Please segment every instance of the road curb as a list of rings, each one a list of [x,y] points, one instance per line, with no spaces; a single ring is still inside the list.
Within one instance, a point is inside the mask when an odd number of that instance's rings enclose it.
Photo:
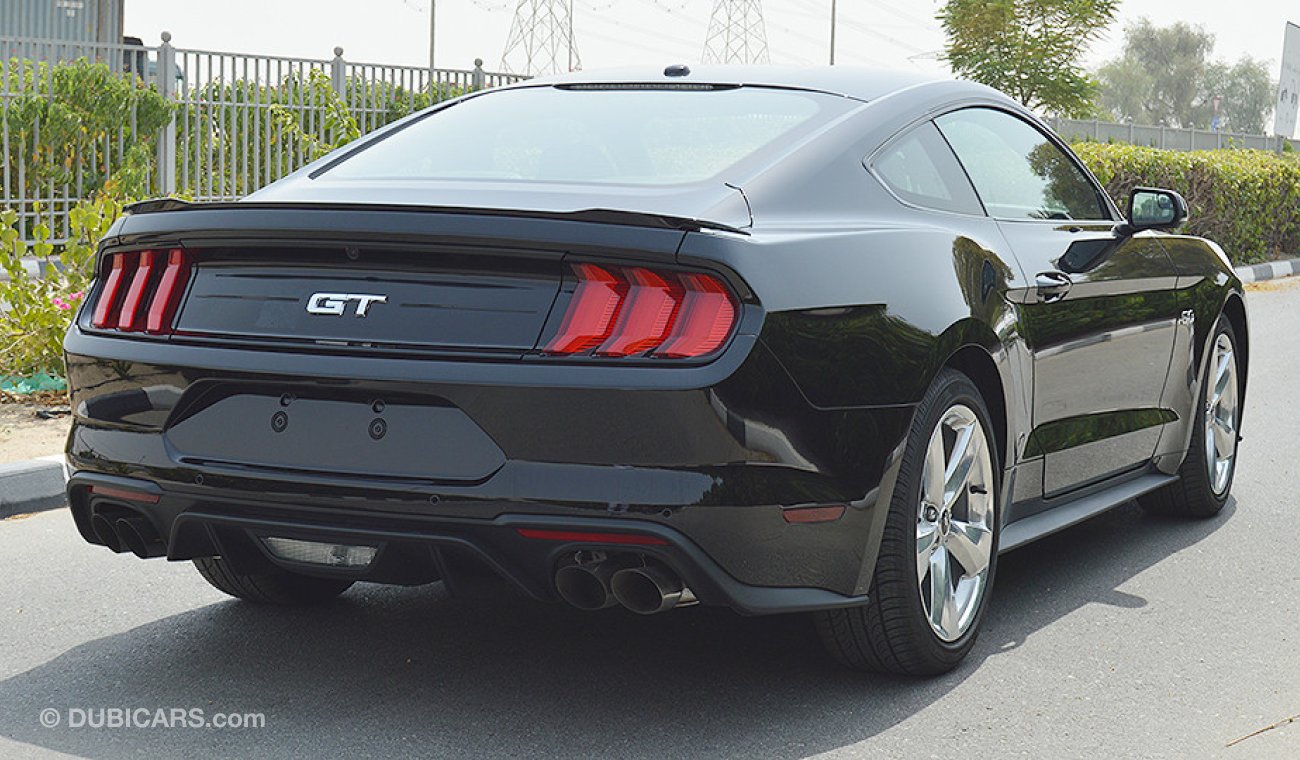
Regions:
[[[1291,259],[1237,267],[1236,271],[1241,280],[1247,283],[1275,279],[1300,274],[1300,257]]]
[[[62,507],[65,503],[65,474],[61,456],[55,456],[17,462],[0,464],[0,519],[22,514],[43,511]]]

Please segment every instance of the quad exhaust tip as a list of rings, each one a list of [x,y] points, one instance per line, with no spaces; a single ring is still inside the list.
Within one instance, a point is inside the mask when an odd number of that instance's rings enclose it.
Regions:
[[[647,615],[698,602],[696,597],[683,583],[679,576],[665,566],[641,556],[632,554],[618,554],[608,557],[599,552],[579,552],[574,555],[574,563],[560,568],[555,574],[555,585],[560,597],[571,606],[584,611],[595,611],[619,604],[636,613]]]
[[[114,507],[101,510],[97,509],[91,516],[90,527],[98,541],[115,553],[132,553],[142,559],[164,556],[166,547],[151,520],[136,512]]]
[[[607,608],[617,604],[610,587],[612,577],[617,573],[641,563],[635,555],[623,554],[602,558],[599,553],[581,552],[575,554],[575,563],[558,569],[555,578],[556,588],[562,599],[575,608],[586,611],[594,611]]]

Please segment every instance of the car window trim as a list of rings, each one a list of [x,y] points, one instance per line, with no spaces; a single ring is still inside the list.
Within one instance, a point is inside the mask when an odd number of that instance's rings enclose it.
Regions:
[[[927,117],[927,120],[913,123],[892,136],[864,158],[861,163],[874,178],[900,203],[919,209],[954,214],[965,217],[988,218],[988,209],[984,207],[984,201],[975,190],[975,186],[961,161],[957,161],[957,154],[934,121]],[[938,207],[903,197],[880,172],[876,164],[882,154],[890,148],[927,128],[933,131],[948,154],[962,179],[980,209],[978,213],[972,211]],[[939,171],[940,177],[946,179],[944,168],[936,165],[934,170]]]
[[[888,194],[900,203],[910,208],[928,212],[950,214],[968,218],[987,219],[991,218],[983,201],[961,162],[932,118],[928,116],[911,123],[899,130],[867,154],[862,160],[862,164],[868,173],[885,189]],[[954,162],[980,209],[979,213],[942,208],[921,204],[902,197],[879,172],[875,165],[876,161],[885,151],[898,142],[907,138],[927,125],[935,131]]]

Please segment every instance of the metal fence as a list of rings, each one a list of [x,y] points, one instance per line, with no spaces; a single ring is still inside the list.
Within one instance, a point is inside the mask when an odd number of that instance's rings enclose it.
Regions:
[[[1294,150],[1300,150],[1300,140],[1292,140],[1284,137],[1114,123],[1092,120],[1049,118],[1048,123],[1066,140],[1092,140],[1100,142],[1119,142],[1160,149],[1184,151],[1226,149],[1256,149],[1279,152],[1288,142]]]
[[[340,103],[363,134],[429,105],[469,91],[520,81],[523,76],[485,72],[479,59],[473,69],[437,69],[347,61],[338,47],[331,58],[311,59],[175,48],[167,32],[158,46],[0,37],[0,148],[3,152],[4,206],[17,210],[28,235],[38,223],[47,225],[55,242],[69,234],[67,210],[111,180],[126,184],[147,195],[177,194],[199,200],[237,199],[295,170],[346,137]]]

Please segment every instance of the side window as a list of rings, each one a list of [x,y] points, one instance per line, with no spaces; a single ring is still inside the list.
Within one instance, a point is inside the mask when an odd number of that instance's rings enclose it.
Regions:
[[[889,144],[874,159],[872,167],[879,178],[896,194],[905,201],[924,207],[948,211],[980,215],[984,212],[975,193],[957,161],[934,125],[928,122]]]
[[[940,116],[935,122],[961,162],[991,216],[1006,218],[1102,220],[1111,217],[1098,192],[1076,164],[1038,129],[1008,113],[986,108],[968,108]]]

